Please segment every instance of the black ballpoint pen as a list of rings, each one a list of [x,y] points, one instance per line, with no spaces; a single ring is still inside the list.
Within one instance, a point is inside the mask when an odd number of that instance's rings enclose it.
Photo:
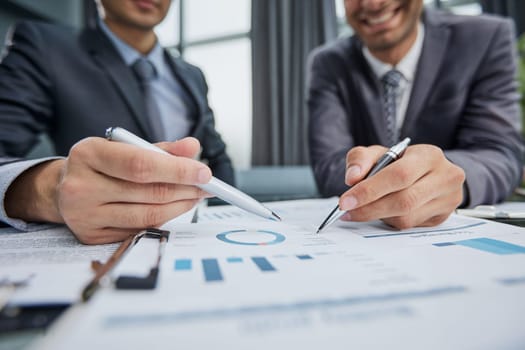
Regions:
[[[400,157],[409,145],[411,140],[407,136],[404,140],[393,146],[378,160],[374,166],[366,176],[365,179],[372,176]],[[343,215],[347,212],[340,209],[338,204],[330,213],[320,226],[317,231],[317,233],[321,232],[325,228],[329,226],[336,221]]]

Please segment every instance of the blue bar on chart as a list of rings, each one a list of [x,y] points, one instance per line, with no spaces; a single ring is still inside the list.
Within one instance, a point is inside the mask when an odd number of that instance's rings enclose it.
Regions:
[[[498,240],[487,238],[475,238],[466,240],[451,242],[435,243],[434,246],[440,247],[444,247],[453,245],[457,245],[464,246],[482,251],[500,255],[519,254],[525,254],[525,247],[521,246]]]
[[[252,261],[256,264],[259,269],[264,272],[273,271],[277,271],[275,267],[264,257],[251,257]]]
[[[525,284],[525,276],[521,277],[505,278],[499,280],[500,283],[504,285],[511,286],[523,284]]]
[[[301,260],[309,260],[313,259],[313,257],[307,254],[302,254],[304,255],[297,255],[297,258]]]
[[[221,281],[223,280],[223,278],[217,259],[202,259],[202,263],[204,274],[204,275],[206,282]]]
[[[176,271],[184,271],[191,270],[192,268],[192,263],[191,259],[176,259],[175,262],[174,267]]]
[[[455,245],[455,243],[451,242],[444,242],[440,243],[436,243],[432,245],[439,247],[450,246]]]
[[[197,271],[196,265],[199,259],[202,266],[203,273],[205,282],[215,282],[224,280],[224,276],[219,261],[223,262],[222,268],[232,268],[231,264],[239,265],[239,269],[244,263],[251,260],[261,272],[277,272],[278,270],[270,261],[267,257],[261,256],[248,257],[232,256],[224,258],[213,258],[197,259],[195,264],[192,263],[194,259],[188,258],[180,258],[174,260],[174,269],[176,272],[191,271]],[[297,262],[301,261],[314,260],[315,258],[309,254],[301,254],[291,255],[277,254],[273,257],[297,259]]]

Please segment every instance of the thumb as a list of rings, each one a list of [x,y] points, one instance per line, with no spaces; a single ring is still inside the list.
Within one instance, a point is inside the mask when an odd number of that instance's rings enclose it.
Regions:
[[[173,142],[165,142],[157,143],[156,145],[169,153],[174,155],[179,156],[190,158],[194,158],[200,151],[200,142],[195,138],[191,137],[187,137]]]
[[[387,148],[377,145],[366,147],[359,146],[353,148],[347,153],[346,160],[346,164],[345,183],[349,186],[351,186],[365,178],[368,173],[380,157],[386,152]]]

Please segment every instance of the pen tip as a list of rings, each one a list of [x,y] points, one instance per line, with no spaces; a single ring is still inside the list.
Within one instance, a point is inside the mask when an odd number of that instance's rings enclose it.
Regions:
[[[276,220],[277,221],[282,221],[282,220],[277,214],[272,211],[271,214],[272,214],[272,218]]]
[[[112,139],[112,135],[114,127],[108,127],[105,132],[105,135],[106,139],[110,140]]]
[[[316,234],[319,234],[322,230],[324,226],[322,225],[317,229]]]

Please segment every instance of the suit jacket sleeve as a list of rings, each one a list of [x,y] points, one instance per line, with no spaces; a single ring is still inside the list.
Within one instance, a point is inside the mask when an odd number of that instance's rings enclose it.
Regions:
[[[0,126],[0,157],[23,157],[38,141],[38,135],[47,130],[54,108],[51,96],[53,88],[49,74],[52,64],[46,61],[45,45],[37,30],[31,24],[23,22],[12,29],[6,41],[6,47],[0,67]]]
[[[519,131],[521,127],[519,96],[517,91],[515,38],[510,21],[501,21],[492,38],[487,38],[491,43],[479,68],[457,130],[457,147],[445,151],[446,157],[463,169],[466,174],[466,184],[468,192],[468,200],[465,206],[471,206],[495,203],[504,200],[520,182],[521,178],[523,162],[523,145]]]
[[[338,74],[333,70],[333,66],[324,51],[311,53],[309,65],[309,79],[307,100],[309,115],[309,125],[308,129],[310,158],[313,171],[319,191],[324,196],[338,196],[348,189],[344,181],[346,165],[346,152],[355,145],[348,120],[350,111],[346,109],[342,102],[341,93],[341,87],[338,83]]]
[[[0,209],[0,221],[21,230],[31,230],[49,226],[38,223],[29,223],[8,217],[4,208],[4,200],[7,190],[12,182],[24,171],[31,167],[54,158],[50,158],[28,161],[22,161],[27,152],[37,143],[39,134],[46,130],[52,114],[53,104],[50,95],[52,88],[48,75],[50,64],[45,63],[46,57],[43,42],[36,29],[29,23],[22,22],[18,25],[11,28],[6,39],[6,43],[0,65],[0,196],[1,200]]]
[[[202,133],[196,135],[201,143],[202,148],[202,152],[201,156],[208,161],[208,164],[214,176],[232,185],[235,183],[233,166],[230,158],[226,152],[226,146],[220,135],[215,128],[214,114],[209,105],[207,99],[208,87],[203,74],[199,69],[197,69],[206,106],[202,116],[201,117],[203,121]]]

